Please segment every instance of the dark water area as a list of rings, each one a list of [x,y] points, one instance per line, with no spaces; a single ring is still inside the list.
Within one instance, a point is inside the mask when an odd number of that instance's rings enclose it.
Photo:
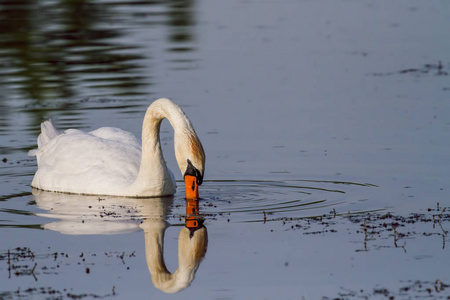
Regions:
[[[0,1],[0,299],[191,298],[204,299],[449,299],[450,274],[448,270],[450,217],[450,40],[446,29],[450,26],[450,5],[441,1],[393,1],[386,3],[366,1]],[[173,197],[146,199],[71,195],[33,190],[30,185],[37,167],[35,157],[28,157],[28,151],[35,148],[41,122],[50,118],[59,130],[74,128],[89,131],[105,126],[119,127],[140,137],[143,117],[148,105],[160,97],[170,98],[181,106],[193,123],[206,151],[206,173],[195,208],[185,201],[183,182],[174,157],[173,131],[168,122],[162,123],[161,136],[166,162],[177,178],[178,190]]]
[[[145,94],[141,87],[152,85],[151,63],[156,51],[151,48],[155,36],[149,33],[159,27],[167,29],[164,38],[170,41],[171,45],[166,51],[181,52],[189,52],[194,50],[191,44],[194,37],[188,28],[193,24],[192,13],[194,1],[181,2],[177,1],[164,3],[141,1],[120,2],[116,1],[24,1],[19,3],[12,1],[1,4],[1,14],[2,84],[6,88],[11,87],[20,98],[32,99],[40,103],[52,98],[62,98],[67,100],[71,98],[97,95],[108,96],[126,95],[127,97]]]

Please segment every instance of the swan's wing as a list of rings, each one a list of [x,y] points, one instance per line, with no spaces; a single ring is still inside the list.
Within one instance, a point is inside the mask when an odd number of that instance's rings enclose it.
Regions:
[[[110,127],[103,127],[96,130],[90,132],[92,135],[106,140],[115,141],[124,144],[136,145],[134,146],[140,147],[140,144],[136,137],[136,136],[129,132],[118,128]]]
[[[87,134],[79,130],[70,129],[59,135],[40,148],[37,154],[38,158],[38,169],[32,183],[33,187],[48,190],[91,194],[106,193],[111,191],[121,189],[130,184],[136,177],[139,170],[141,155],[141,148],[136,139],[132,134],[116,128],[102,128]]]

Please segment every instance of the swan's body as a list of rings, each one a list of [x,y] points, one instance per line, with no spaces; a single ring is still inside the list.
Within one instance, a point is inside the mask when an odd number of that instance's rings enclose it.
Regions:
[[[38,169],[32,182],[32,187],[43,190],[69,193],[99,195],[109,195],[135,197],[148,197],[172,195],[177,190],[173,175],[166,166],[160,145],[159,132],[161,122],[165,117],[169,120],[174,130],[175,153],[179,167],[183,175],[194,175],[197,179],[197,185],[201,184],[203,175],[205,158],[202,146],[191,123],[181,109],[169,99],[159,99],[150,105],[144,117],[142,133],[142,146],[133,134],[117,128],[104,127],[90,132],[84,132],[74,129],[69,129],[62,133],[55,128],[49,120],[41,124],[41,133],[38,138],[38,149],[30,151],[30,155],[36,155],[38,164]]]

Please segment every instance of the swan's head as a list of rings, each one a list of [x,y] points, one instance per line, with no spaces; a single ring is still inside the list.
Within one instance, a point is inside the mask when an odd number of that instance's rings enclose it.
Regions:
[[[205,154],[201,143],[191,125],[187,127],[183,134],[176,134],[175,141],[175,154],[181,173],[183,174],[186,188],[186,198],[191,199],[198,198],[198,186],[202,184],[203,180],[205,165]]]

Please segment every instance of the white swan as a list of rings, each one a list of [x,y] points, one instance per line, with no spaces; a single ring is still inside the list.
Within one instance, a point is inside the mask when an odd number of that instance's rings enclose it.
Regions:
[[[143,121],[142,134],[142,148],[134,135],[130,133],[117,128],[104,127],[87,133],[73,128],[61,133],[48,120],[41,124],[41,133],[38,138],[38,149],[31,150],[29,155],[37,157],[38,169],[32,181],[32,187],[43,190],[69,193],[95,195],[108,195],[132,197],[146,197],[165,196],[174,194],[176,190],[175,180],[165,163],[160,143],[159,133],[161,121],[166,117],[174,129],[174,137],[175,155],[186,184],[186,198],[198,198],[198,187],[203,181],[205,158],[204,150],[191,123],[179,106],[168,99],[161,98],[155,101],[148,108]]]

